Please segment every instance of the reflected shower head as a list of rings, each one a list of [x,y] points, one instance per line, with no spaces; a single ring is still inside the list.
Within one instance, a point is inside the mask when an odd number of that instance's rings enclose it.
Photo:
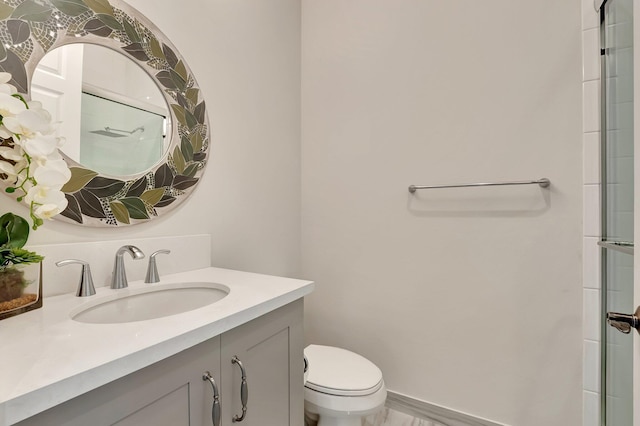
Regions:
[[[143,126],[140,126],[130,131],[105,127],[104,130],[100,129],[101,130],[90,131],[90,133],[98,134],[103,136],[112,137],[125,137],[134,133],[138,131],[143,132],[145,130]]]
[[[104,136],[117,138],[121,137],[125,137],[128,135],[123,134],[115,133],[108,130],[109,129],[108,127],[104,129],[106,130],[99,130],[91,131],[90,133],[98,134]]]

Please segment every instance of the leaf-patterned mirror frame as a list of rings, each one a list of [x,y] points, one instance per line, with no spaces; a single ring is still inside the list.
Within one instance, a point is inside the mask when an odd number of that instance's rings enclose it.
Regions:
[[[187,199],[201,178],[207,161],[210,138],[208,119],[202,94],[191,71],[172,43],[141,13],[120,0],[6,0],[0,3],[0,70],[11,73],[13,77],[10,83],[29,96],[31,78],[38,63],[46,53],[62,45],[76,43],[93,43],[119,51],[142,67],[161,89],[168,105],[173,125],[169,147],[161,162],[149,170],[133,176],[121,177],[105,175],[82,166],[62,153],[72,172],[72,178],[62,189],[69,202],[68,206],[57,218],[71,223],[92,226],[124,226],[147,222],[169,212]]]

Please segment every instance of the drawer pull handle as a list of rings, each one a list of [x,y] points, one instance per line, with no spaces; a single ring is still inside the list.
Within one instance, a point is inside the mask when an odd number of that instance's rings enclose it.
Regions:
[[[233,356],[231,362],[238,365],[241,371],[242,380],[240,389],[242,408],[242,416],[235,415],[232,420],[234,422],[242,422],[246,415],[247,410],[248,390],[247,380],[246,373],[244,367],[242,363],[237,356]]]
[[[208,381],[211,383],[213,390],[212,420],[212,426],[219,426],[221,413],[218,388],[214,379],[209,371],[206,371],[202,377],[203,381]]]

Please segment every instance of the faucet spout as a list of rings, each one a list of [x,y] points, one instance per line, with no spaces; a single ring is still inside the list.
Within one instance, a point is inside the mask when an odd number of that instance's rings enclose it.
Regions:
[[[135,260],[143,259],[145,256],[141,250],[135,246],[131,245],[125,245],[118,249],[116,253],[112,275],[111,288],[114,289],[119,289],[128,287],[128,282],[124,265],[124,260],[123,256],[126,252]]]

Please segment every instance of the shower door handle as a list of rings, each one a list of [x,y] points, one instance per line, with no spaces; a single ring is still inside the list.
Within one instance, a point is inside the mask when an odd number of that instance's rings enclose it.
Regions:
[[[632,328],[637,330],[640,329],[640,308],[639,306],[634,314],[625,314],[613,312],[608,312],[606,317],[608,322],[610,326],[614,327],[621,332],[625,334],[629,334]]]

